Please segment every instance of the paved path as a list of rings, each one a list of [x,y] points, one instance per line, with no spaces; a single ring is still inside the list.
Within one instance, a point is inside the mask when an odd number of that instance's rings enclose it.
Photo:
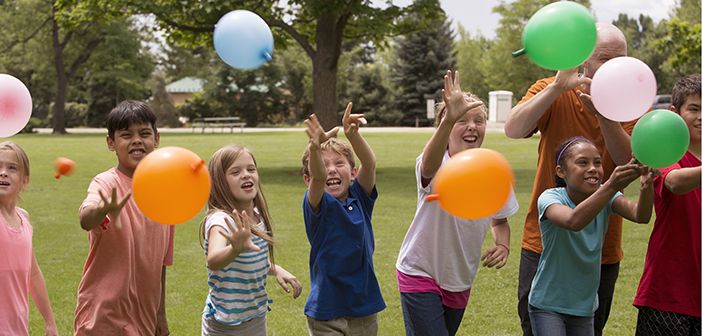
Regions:
[[[410,133],[431,133],[435,129],[432,127],[421,127],[417,128],[413,127],[363,127],[361,132],[374,133],[391,133],[395,132]],[[303,131],[305,128],[253,128],[245,127],[242,132],[247,133],[278,132]],[[105,134],[107,129],[101,128],[69,128],[67,133],[78,134]],[[193,133],[193,128],[159,128],[159,133]],[[503,132],[504,123],[489,122],[487,126],[487,131],[492,133],[495,132]],[[230,128],[205,128],[205,134],[220,133],[230,133]],[[52,134],[52,128],[34,128],[40,134]],[[195,130],[195,134],[201,134],[202,130],[198,128]],[[236,129],[233,133],[238,134],[240,130]]]

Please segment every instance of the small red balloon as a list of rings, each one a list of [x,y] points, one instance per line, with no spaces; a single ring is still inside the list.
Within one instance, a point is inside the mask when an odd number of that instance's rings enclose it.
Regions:
[[[55,162],[55,170],[56,172],[54,176],[57,180],[62,176],[68,176],[72,174],[75,168],[75,163],[74,161],[64,157],[58,157]]]

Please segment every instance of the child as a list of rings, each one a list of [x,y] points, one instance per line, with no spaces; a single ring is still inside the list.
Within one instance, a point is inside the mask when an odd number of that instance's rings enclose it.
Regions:
[[[212,183],[212,189],[208,203],[208,212],[201,225],[201,230],[207,262],[209,290],[202,319],[202,335],[266,335],[266,314],[268,310],[268,298],[265,287],[267,274],[275,275],[278,282],[285,291],[289,292],[288,284],[292,286],[294,299],[301,294],[301,285],[296,278],[279,265],[273,264],[272,228],[267,204],[260,184],[256,161],[252,153],[247,149],[238,145],[228,145],[215,152],[209,162],[209,170]]]
[[[29,161],[27,155],[21,147],[13,142],[8,141],[0,143],[0,245],[2,249],[0,256],[0,305],[0,335],[29,335],[29,307],[28,296],[30,295],[45,321],[45,335],[57,335],[57,329],[50,303],[43,275],[33,251],[32,240],[33,230],[29,220],[29,215],[25,210],[16,206],[20,194],[29,182]]]
[[[80,208],[80,223],[82,228],[88,232],[89,244],[89,253],[79,286],[74,325],[75,335],[167,335],[168,331],[165,310],[165,293],[166,265],[172,265],[174,231],[172,226],[160,225],[147,218],[138,208],[131,196],[133,174],[139,162],[159,145],[160,136],[156,129],[156,116],[145,103],[134,101],[123,101],[107,115],[108,134],[106,140],[109,151],[115,151],[117,158],[117,166],[97,175],[88,186],[88,194]]]
[[[443,102],[437,105],[436,131],[427,143],[422,153],[416,160],[416,182],[418,193],[418,202],[415,216],[402,244],[396,266],[405,325],[406,335],[455,335],[459,327],[481,259],[484,266],[500,268],[505,265],[509,254],[510,230],[507,218],[517,212],[518,204],[512,192],[503,208],[492,216],[476,220],[469,220],[456,217],[443,210],[438,203],[425,201],[425,197],[432,193],[434,176],[442,164],[452,156],[467,149],[480,147],[484,139],[487,115],[483,104],[476,96],[461,92],[459,72],[452,81],[450,70],[444,78]],[[490,227],[495,243],[481,257],[481,249],[484,239]]]
[[[701,119],[700,74],[685,77],[679,80],[673,88],[671,110],[679,113],[688,126],[690,138],[688,150],[676,164],[661,170],[662,174],[654,178],[653,184],[656,219],[650,238],[643,272],[634,303],[639,310],[636,335],[700,335],[700,312],[702,308],[700,285],[701,274],[700,269],[701,247],[700,234],[701,213],[700,190],[702,170],[700,163]]]
[[[310,335],[365,335],[372,336],[377,334],[377,313],[386,307],[375,275],[372,259],[374,240],[371,222],[372,213],[377,194],[375,186],[375,157],[373,151],[359,132],[360,123],[366,123],[362,114],[350,114],[352,106],[349,102],[342,119],[344,131],[351,145],[331,137],[336,131],[325,133],[314,114],[305,121],[309,144],[303,156],[303,177],[308,189],[304,196],[302,205],[307,237],[311,245],[310,258],[311,290],[305,308]],[[356,169],[353,151],[358,155],[361,166]]]
[[[529,297],[529,311],[533,335],[594,335],[594,313],[597,308],[597,292],[599,284],[601,252],[609,215],[614,212],[631,221],[647,224],[651,216],[653,200],[653,191],[651,186],[652,172],[649,168],[630,162],[624,165],[616,167],[607,182],[600,184],[604,174],[601,155],[591,141],[580,136],[566,140],[559,148],[556,155],[556,188],[546,189],[538,199],[539,218],[543,249]],[[628,201],[619,190],[623,189],[641,175],[639,202]]]

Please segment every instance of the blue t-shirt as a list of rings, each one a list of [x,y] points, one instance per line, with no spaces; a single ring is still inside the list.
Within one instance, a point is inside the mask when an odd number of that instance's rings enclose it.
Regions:
[[[377,196],[375,185],[372,192],[369,196],[355,180],[349,188],[348,198],[343,202],[324,192],[319,207],[319,212],[315,213],[309,204],[307,192],[305,192],[302,206],[307,236],[311,246],[309,265],[311,281],[311,290],[305,308],[305,315],[318,320],[329,320],[346,316],[358,317],[370,315],[383,310],[385,306],[374,271],[372,256],[374,249],[374,238],[371,223],[372,210]]]
[[[576,204],[570,199],[565,188],[549,188],[543,192],[538,199],[539,219],[543,249],[529,296],[529,304],[540,309],[565,314],[577,316],[592,316],[598,307],[597,292],[599,286],[601,253],[604,236],[608,226],[608,217],[612,211],[611,207],[615,198],[622,196],[621,192],[617,192],[603,209],[596,216],[593,221],[581,230],[576,232],[554,225],[545,215],[546,208],[554,204],[561,204],[575,209]]]

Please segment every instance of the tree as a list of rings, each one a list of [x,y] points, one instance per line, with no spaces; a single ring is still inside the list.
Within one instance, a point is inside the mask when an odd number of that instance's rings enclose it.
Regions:
[[[669,92],[673,79],[669,72],[664,71],[662,65],[668,56],[667,53],[661,51],[657,48],[658,42],[666,33],[666,22],[662,21],[657,24],[648,16],[641,14],[638,19],[630,18],[625,14],[619,14],[618,18],[611,23],[616,26],[623,32],[626,38],[628,46],[628,55],[636,58],[647,64],[653,72],[657,80],[659,90],[663,93]]]
[[[73,24],[123,15],[127,13],[149,13],[154,15],[171,40],[198,45],[211,45],[213,27],[220,17],[233,8],[246,8],[262,16],[274,30],[281,45],[285,45],[291,39],[300,45],[312,62],[313,82],[313,111],[318,115],[323,126],[328,128],[339,123],[340,115],[336,110],[337,104],[336,82],[339,59],[343,45],[369,41],[381,43],[385,36],[423,29],[425,20],[413,20],[410,25],[405,19],[410,16],[418,18],[431,18],[441,11],[438,0],[417,0],[406,8],[389,4],[384,8],[373,7],[371,0],[290,0],[285,7],[275,0],[255,1],[251,0],[205,1],[192,2],[188,1],[162,0],[143,1],[127,0],[58,0],[63,11],[68,14]]]
[[[395,102],[396,109],[404,114],[402,125],[428,125],[432,122],[426,118],[426,98],[438,99],[443,85],[443,76],[447,70],[455,68],[456,59],[453,53],[453,34],[450,27],[450,21],[443,15],[431,23],[432,28],[409,34],[398,39],[396,50],[396,61],[391,65],[393,81],[398,91]]]
[[[144,85],[153,67],[153,63],[141,47],[141,35],[137,33],[131,21],[123,18],[104,24],[94,22],[63,28],[60,23],[62,19],[52,1],[42,0],[9,1],[0,6],[0,16],[4,29],[0,37],[0,70],[10,73],[23,80],[32,94],[34,107],[33,116],[40,118],[51,117],[55,133],[65,133],[67,124],[99,123],[104,119],[94,118],[96,113],[108,111],[115,105],[115,100],[126,97],[142,99],[148,96],[148,88]],[[109,106],[95,105],[103,101],[109,101]]]
[[[176,127],[180,126],[180,123],[177,112],[172,100],[166,91],[166,83],[162,73],[155,73],[151,80],[151,86],[152,98],[149,102],[149,106],[157,117],[157,127]]]
[[[491,90],[486,81],[487,76],[484,66],[484,61],[493,42],[481,35],[473,36],[459,24],[459,34],[460,38],[456,43],[457,65],[456,70],[459,70],[461,75],[461,88],[465,91],[471,92],[484,100],[488,100],[488,95]]]

